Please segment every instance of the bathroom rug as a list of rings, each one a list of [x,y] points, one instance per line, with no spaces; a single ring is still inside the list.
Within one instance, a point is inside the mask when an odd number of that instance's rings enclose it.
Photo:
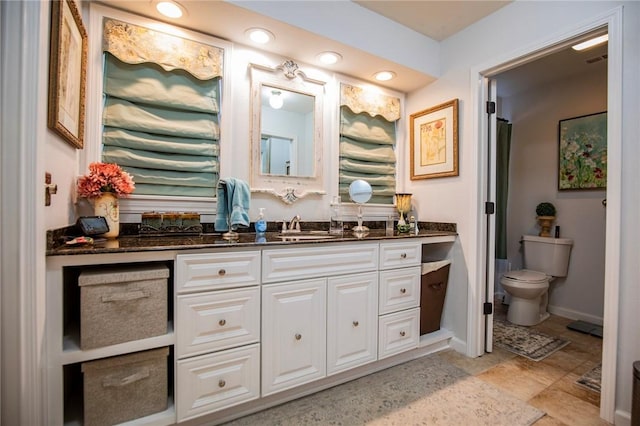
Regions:
[[[581,376],[576,382],[576,383],[593,391],[600,393],[601,391],[601,381],[602,365],[600,362],[599,364]]]
[[[272,408],[226,423],[225,426],[253,426],[257,425],[282,426],[322,426],[331,425],[354,426],[409,426],[413,425],[450,426],[472,425],[477,426],[530,426],[545,415],[543,411],[473,376],[435,355],[430,355],[398,365]]]
[[[517,325],[498,319],[494,319],[494,325],[493,329],[494,337],[494,344],[506,350],[534,361],[539,361],[547,357],[570,343],[568,340],[551,336],[530,328]]]

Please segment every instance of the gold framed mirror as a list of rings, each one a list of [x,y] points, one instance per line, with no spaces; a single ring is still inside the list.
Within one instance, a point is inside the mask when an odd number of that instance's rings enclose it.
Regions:
[[[289,204],[310,194],[322,195],[326,194],[324,187],[322,150],[324,98],[324,82],[307,77],[294,61],[287,61],[274,68],[257,64],[250,64],[251,80],[251,191],[270,194]]]

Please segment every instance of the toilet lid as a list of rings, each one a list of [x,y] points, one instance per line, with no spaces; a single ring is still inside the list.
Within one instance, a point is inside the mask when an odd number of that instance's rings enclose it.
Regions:
[[[511,279],[523,282],[534,283],[539,283],[544,282],[549,280],[546,274],[540,272],[523,269],[524,270],[515,270],[507,272],[502,276],[505,278]]]

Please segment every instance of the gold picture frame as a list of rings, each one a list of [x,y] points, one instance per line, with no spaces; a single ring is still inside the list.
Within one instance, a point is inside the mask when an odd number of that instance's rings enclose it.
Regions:
[[[81,16],[73,0],[56,0],[51,2],[51,26],[49,82],[48,127],[58,133],[70,144],[78,149],[82,149],[84,145],[85,103],[87,52],[87,33],[82,21]]]
[[[458,98],[450,101],[410,115],[410,156],[411,180],[415,180],[455,176],[459,176],[458,163]]]

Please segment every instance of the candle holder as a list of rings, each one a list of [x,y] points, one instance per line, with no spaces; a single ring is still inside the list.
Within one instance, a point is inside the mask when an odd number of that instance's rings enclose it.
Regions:
[[[406,220],[406,215],[411,209],[411,200],[412,194],[408,193],[396,193],[396,207],[399,213],[399,218],[397,228],[399,232],[408,232],[410,227]]]

